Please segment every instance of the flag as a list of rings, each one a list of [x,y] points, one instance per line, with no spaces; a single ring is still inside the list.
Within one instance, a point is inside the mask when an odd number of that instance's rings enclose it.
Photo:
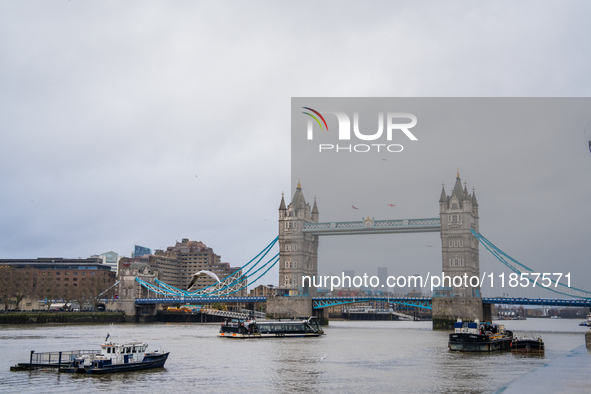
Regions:
[[[110,336],[110,333],[108,333],[105,339],[105,343],[107,341]]]

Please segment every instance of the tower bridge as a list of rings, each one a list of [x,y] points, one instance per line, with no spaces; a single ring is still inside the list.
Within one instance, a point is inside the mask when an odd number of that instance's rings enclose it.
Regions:
[[[312,207],[307,203],[300,182],[291,201],[287,206],[283,195],[279,207],[279,290],[290,296],[301,295],[316,297],[318,291],[303,277],[314,277],[318,275],[318,255],[319,237],[327,235],[357,235],[368,234],[440,232],[442,244],[442,271],[451,276],[480,276],[478,240],[471,232],[479,232],[478,202],[474,191],[468,192],[466,183],[462,184],[458,170],[454,187],[448,196],[443,185],[439,201],[439,218],[431,218],[379,220],[368,217],[361,221],[337,222],[320,222],[318,205],[315,198]],[[448,299],[434,302],[434,325],[438,325],[440,319],[443,326],[451,325],[457,314],[466,319],[482,318],[482,302],[479,288],[466,285],[450,288]],[[456,297],[462,298],[460,302]]]
[[[360,221],[335,222],[320,222],[318,205],[315,198],[312,207],[306,201],[299,181],[291,202],[287,205],[283,194],[279,208],[279,235],[263,251],[237,271],[220,283],[192,292],[175,288],[158,280],[157,273],[139,273],[134,277],[120,279],[120,294],[136,294],[132,301],[136,311],[151,305],[174,303],[241,302],[266,302],[268,312],[278,317],[292,317],[306,315],[314,310],[321,315],[323,309],[330,306],[369,301],[389,301],[433,310],[433,328],[449,328],[457,318],[472,320],[490,316],[490,304],[591,306],[591,293],[554,282],[552,287],[547,290],[574,298],[564,299],[482,298],[480,289],[465,282],[458,286],[437,289],[435,297],[410,298],[360,297],[319,297],[315,287],[303,281],[304,276],[313,277],[318,275],[318,249],[320,236],[357,235],[439,232],[442,244],[442,271],[447,276],[480,276],[479,249],[480,243],[503,264],[517,274],[536,272],[504,253],[479,233],[478,204],[474,190],[469,194],[466,183],[462,184],[458,170],[455,183],[448,196],[443,185],[439,200],[439,217],[383,220],[368,217]],[[279,286],[275,289],[281,296],[268,298],[236,297],[236,292],[257,281],[276,264],[279,264]],[[263,264],[263,260],[277,242],[280,251]]]

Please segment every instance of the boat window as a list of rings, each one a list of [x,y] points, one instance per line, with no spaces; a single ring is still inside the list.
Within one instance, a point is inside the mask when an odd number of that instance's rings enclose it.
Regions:
[[[137,350],[135,346],[133,349],[133,353],[137,353]]]
[[[111,348],[107,348],[107,353],[111,353]]]

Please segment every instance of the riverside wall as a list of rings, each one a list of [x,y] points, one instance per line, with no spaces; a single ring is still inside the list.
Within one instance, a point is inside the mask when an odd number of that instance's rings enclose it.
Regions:
[[[126,321],[124,313],[120,312],[7,312],[5,313],[0,313],[0,324],[36,324],[59,323],[120,323]]]

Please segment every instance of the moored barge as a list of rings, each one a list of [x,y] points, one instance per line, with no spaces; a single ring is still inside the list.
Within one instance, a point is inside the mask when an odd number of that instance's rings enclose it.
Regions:
[[[450,350],[454,351],[471,352],[488,352],[509,350],[513,339],[513,333],[505,329],[505,325],[494,325],[489,322],[480,323],[478,319],[473,322],[463,322],[460,318],[454,325],[455,332],[450,334],[448,346]]]
[[[515,337],[511,343],[511,352],[518,353],[528,353],[539,354],[545,352],[545,345],[541,338],[542,337],[524,336],[522,337]]]

